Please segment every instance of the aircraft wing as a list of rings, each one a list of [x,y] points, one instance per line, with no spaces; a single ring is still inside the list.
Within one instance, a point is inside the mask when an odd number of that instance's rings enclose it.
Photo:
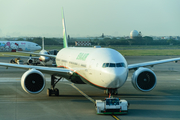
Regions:
[[[180,60],[180,58],[170,58],[172,59],[168,59],[153,61],[141,63],[133,64],[128,65],[128,69],[131,70],[132,69],[136,69],[140,67],[151,66],[155,65],[169,62],[178,61]]]
[[[9,56],[21,58],[30,58],[35,59],[39,59],[39,57],[26,56],[14,55],[2,54],[5,56]]]
[[[62,68],[50,67],[36,66],[26,65],[22,65],[16,64],[6,63],[0,62],[0,66],[9,67],[24,69],[28,70],[29,69],[35,69],[47,74],[58,76],[60,76],[65,78],[69,78],[73,73],[71,70]]]
[[[56,58],[56,55],[43,54],[31,52],[22,52],[16,51],[20,53],[30,54],[34,55],[45,56],[53,58]]]

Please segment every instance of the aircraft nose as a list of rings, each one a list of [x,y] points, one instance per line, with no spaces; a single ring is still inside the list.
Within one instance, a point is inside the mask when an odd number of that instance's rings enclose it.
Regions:
[[[109,73],[107,77],[106,76],[106,81],[108,85],[109,88],[118,88],[122,86],[125,82],[127,78],[128,72],[129,71],[125,68],[114,68],[116,69],[111,69],[107,70],[110,71],[107,73]]]
[[[41,48],[41,46],[38,46],[38,50],[42,49]]]
[[[41,50],[41,46],[37,46],[33,49],[37,50]]]

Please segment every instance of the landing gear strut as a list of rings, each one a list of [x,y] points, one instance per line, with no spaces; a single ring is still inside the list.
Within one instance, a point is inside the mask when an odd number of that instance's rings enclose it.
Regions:
[[[116,89],[106,89],[105,91],[104,89],[104,94],[110,95],[108,94],[114,95],[118,95],[118,90]]]
[[[47,91],[47,95],[50,96],[53,94],[56,96],[59,96],[59,90],[56,88],[55,87],[56,84],[60,81],[62,77],[61,76],[58,80],[55,76],[51,75],[51,88],[48,88]]]

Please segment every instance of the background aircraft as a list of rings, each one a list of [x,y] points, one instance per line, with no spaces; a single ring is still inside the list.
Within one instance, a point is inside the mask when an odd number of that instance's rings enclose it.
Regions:
[[[124,57],[117,51],[113,49],[107,48],[99,48],[93,47],[95,48],[72,47],[68,47],[66,33],[64,15],[62,19],[63,24],[64,48],[59,51],[57,55],[38,54],[43,56],[52,57],[56,59],[57,68],[51,67],[34,66],[5,63],[0,62],[0,66],[11,67],[23,69],[27,70],[23,75],[21,79],[21,85],[24,90],[28,93],[35,94],[40,93],[44,89],[46,84],[46,80],[43,74],[44,73],[51,75],[51,89],[47,89],[47,95],[51,96],[52,94],[59,95],[59,90],[55,86],[61,78],[65,78],[70,81],[77,84],[89,84],[98,88],[105,90],[105,93],[110,94],[117,94],[117,89],[123,86],[127,79],[129,70],[135,69],[135,71],[132,77],[132,83],[135,88],[141,91],[146,92],[151,91],[156,85],[157,81],[155,73],[150,69],[144,66],[150,66],[163,63],[180,60],[180,58],[176,58],[153,61],[128,65]],[[59,77],[59,79],[56,78]]]
[[[35,65],[42,63],[40,64],[45,65],[45,63],[51,60],[52,60],[52,65],[56,65],[55,62],[55,60],[54,59],[49,57],[43,56],[42,55],[47,54],[48,56],[49,52],[44,49],[44,38],[42,38],[42,49],[39,53],[29,52],[25,52],[19,51],[22,53],[30,54],[29,58],[28,56],[13,55],[3,54],[6,56],[10,56],[17,57],[17,58],[16,57],[14,61],[13,59],[9,61],[11,62],[9,63],[16,63],[16,58],[17,59],[23,58],[28,58],[27,62],[28,66],[29,64],[32,65],[32,64]],[[42,54],[40,57],[32,56],[33,55],[40,55],[38,54]]]
[[[24,53],[32,55],[37,55],[41,56],[38,58],[41,64],[45,65],[45,63],[51,60],[52,60],[52,65],[55,66],[56,65],[55,60],[55,59],[48,56],[44,56],[47,55],[49,55],[51,53],[52,55],[52,52],[54,56],[55,54],[56,56],[57,52],[56,50],[53,50],[49,52],[44,49],[44,38],[42,38],[42,49],[39,53],[29,52],[22,52],[20,53]],[[34,58],[37,59],[37,57]],[[31,58],[33,58],[32,56]]]
[[[24,41],[0,41],[0,52],[9,52],[24,51],[34,51],[39,50],[42,48],[37,44],[32,42]]]

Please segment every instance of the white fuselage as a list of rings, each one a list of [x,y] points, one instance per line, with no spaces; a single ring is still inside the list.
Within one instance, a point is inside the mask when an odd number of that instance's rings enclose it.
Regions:
[[[0,52],[9,52],[24,51],[34,51],[39,50],[42,48],[37,44],[32,42],[24,41],[0,41]]]
[[[70,69],[77,74],[78,74],[83,82],[86,83],[93,85],[99,88],[108,89],[112,89],[121,87],[125,82],[127,78],[128,74],[128,72],[127,63],[125,59],[120,53],[115,50],[108,48],[85,48],[67,47],[69,48],[64,48],[58,52],[56,59],[56,63],[58,67],[62,67]]]

